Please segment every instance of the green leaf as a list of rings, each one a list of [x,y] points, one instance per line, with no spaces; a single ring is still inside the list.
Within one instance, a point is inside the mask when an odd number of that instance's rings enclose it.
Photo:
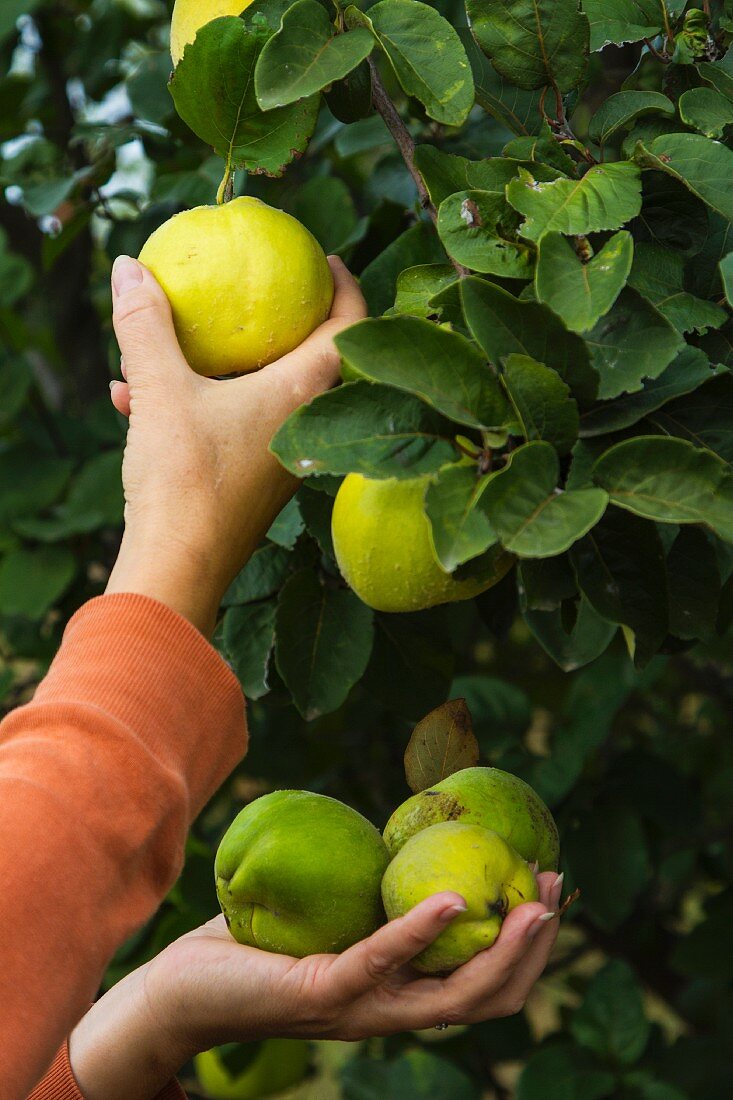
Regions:
[[[712,302],[697,298],[685,290],[685,258],[678,252],[650,242],[640,242],[637,246],[628,283],[652,302],[659,311],[680,333],[695,332],[705,333],[710,328],[719,328],[726,322],[728,315],[724,309]]]
[[[712,452],[728,465],[733,467],[733,378],[729,372],[722,371],[694,392],[682,398],[678,398],[649,416],[650,422],[664,434],[685,439]]]
[[[574,599],[578,593],[577,581],[570,562],[569,553],[553,558],[521,561],[518,568],[518,586],[523,610],[553,611],[558,609],[565,600]]]
[[[468,1075],[451,1062],[427,1050],[416,1049],[407,1051],[394,1061],[390,1067],[388,1100],[433,1100],[437,1097],[448,1097],[452,1100],[480,1100],[481,1092]],[[380,1092],[375,1100],[384,1100],[384,1093]]]
[[[577,1042],[594,1053],[605,1062],[627,1066],[636,1063],[643,1054],[650,1036],[651,1025],[645,1014],[641,989],[628,963],[619,959],[613,959],[593,978],[588,987],[582,1005],[573,1013],[570,1029]]]
[[[632,265],[634,250],[633,239],[630,233],[622,231],[613,236],[591,260],[583,262],[569,241],[559,233],[549,233],[540,240],[535,280],[536,297],[560,316],[570,330],[579,333],[587,332],[610,310],[624,287]]]
[[[606,399],[641,389],[644,379],[658,377],[684,346],[684,338],[663,316],[658,310],[634,290],[626,288],[611,309],[585,337],[593,356],[593,364],[600,376],[599,397]]]
[[[585,73],[590,37],[588,19],[579,9],[577,0],[467,0],[466,8],[473,33],[480,47],[492,61],[497,71],[512,83],[521,88],[532,89],[555,85],[564,93],[579,85]]]
[[[648,882],[650,874],[649,854],[642,824],[636,811],[618,801],[606,802],[595,800],[593,807],[577,817],[575,828],[566,833],[564,840],[565,860],[575,882],[582,884],[583,908],[595,925],[603,930],[612,931],[631,915],[637,898]]]
[[[338,349],[348,367],[361,376],[417,395],[454,421],[471,427],[496,428],[507,423],[508,405],[497,380],[478,351],[463,337],[422,319],[403,316],[394,318],[366,319],[343,332],[335,339]]]
[[[599,377],[591,366],[587,345],[578,335],[569,332],[551,310],[536,302],[519,300],[499,287],[479,279],[469,277],[461,280],[460,289],[466,321],[474,337],[492,363],[498,366],[511,354],[525,355],[556,371],[582,406],[589,404],[596,398]]]
[[[504,156],[473,160],[465,157],[447,153],[431,145],[417,145],[414,156],[415,164],[423,177],[432,201],[437,208],[446,199],[457,192],[475,190],[495,193],[504,197],[506,186],[517,174],[521,165],[519,161]],[[553,168],[538,167],[538,176],[544,179],[556,179],[558,174]]]
[[[701,349],[685,345],[676,357],[657,379],[648,380],[641,390],[598,405],[581,414],[580,437],[592,437],[624,429],[631,426],[678,396],[691,393],[715,375],[707,357]]]
[[[438,216],[438,233],[448,254],[459,263],[473,270],[506,278],[527,279],[532,277],[535,259],[533,249],[515,239],[519,221],[502,194],[480,190],[468,190],[452,195],[441,203]]]
[[[313,570],[303,570],[293,575],[282,589],[277,610],[276,627],[276,662],[279,673],[292,694],[296,707],[307,721],[337,710],[345,700],[352,687],[361,677],[369,661],[373,642],[373,612],[349,591],[322,584]]]
[[[509,183],[506,193],[509,203],[526,218],[520,233],[528,240],[539,241],[547,232],[557,232],[569,235],[583,235],[604,230],[615,230],[638,215],[641,209],[641,178],[638,168],[630,162],[612,162],[592,167],[580,180],[560,179],[548,182],[537,181],[531,172],[520,170],[519,178]]]
[[[366,692],[400,715],[416,720],[447,698],[453,671],[453,657],[446,634],[443,610],[439,608],[432,612],[418,614],[390,615],[378,614],[375,618],[374,648],[369,666],[362,682]]]
[[[576,176],[577,162],[565,151],[565,147],[578,149],[580,143],[569,140],[558,141],[547,122],[544,120],[537,135],[516,137],[504,147],[503,156],[526,162],[525,166],[537,179],[548,178],[555,178],[559,175],[572,178]],[[549,169],[552,174],[543,176]]]
[[[551,1046],[533,1053],[524,1068],[518,1082],[516,1100],[601,1100],[614,1094],[615,1088],[615,1077],[586,1054],[570,1044]]]
[[[73,464],[70,460],[57,458],[30,446],[21,444],[0,454],[0,522],[5,522],[18,516],[26,516],[53,504],[58,498],[67,484]]]
[[[289,550],[293,548],[304,528],[304,521],[299,509],[297,498],[292,498],[284,507],[267,532],[268,539],[278,545]]]
[[[76,574],[76,563],[73,555],[67,547],[57,546],[46,546],[35,549],[20,548],[9,552],[0,562],[0,616],[18,616],[35,621],[41,619],[63,594]]]
[[[656,36],[663,27],[663,0],[583,0],[583,6],[590,23],[591,31],[591,51],[598,51],[608,44],[621,45],[628,42],[637,42],[647,38]]]
[[[638,515],[664,523],[699,523],[708,527],[725,541],[733,542],[733,474],[728,466],[709,451],[698,449],[682,439],[647,436],[624,441],[611,448],[596,462],[593,472],[595,482],[607,490],[613,503]]]
[[[29,364],[25,359],[20,357],[8,358],[3,354],[0,363],[0,429],[11,423],[25,403],[30,389],[33,383],[33,374]],[[0,499],[0,513],[3,507]]]
[[[585,599],[581,598],[573,628],[567,631],[563,618],[562,608],[552,611],[540,611],[524,610],[523,616],[529,628],[536,639],[558,666],[566,672],[576,670],[593,661],[605,651],[618,630],[617,624],[610,623],[599,615]]]
[[[512,354],[506,358],[503,375],[503,381],[522,428],[522,432],[526,440],[544,440],[553,445],[559,454],[569,453],[578,436],[579,416],[577,404],[571,396],[569,388],[554,370],[526,356]]]
[[[664,547],[654,525],[620,510],[610,508],[592,532],[572,548],[571,557],[581,591],[603,619],[626,626],[634,637],[633,656],[637,667],[642,669],[658,651],[668,633],[668,596]]]
[[[590,489],[561,492],[557,489],[560,471],[557,453],[547,442],[531,442],[510,453],[506,466],[491,478],[482,495],[479,506],[487,515],[503,546],[520,557],[537,558],[552,557],[565,551],[596,524],[605,510],[608,500],[606,492]]]
[[[458,127],[465,121],[474,103],[474,89],[472,73],[464,48],[454,28],[433,8],[416,0],[383,0],[368,10],[368,21],[378,42],[388,59],[403,90],[420,101],[430,117],[441,123]]]
[[[602,147],[618,131],[629,128],[639,117],[648,114],[654,114],[671,117],[675,115],[674,103],[666,96],[658,91],[619,91],[608,97],[601,105],[591,120],[588,132],[591,140]]]
[[[275,600],[229,607],[224,617],[223,628],[223,637],[226,653],[241,684],[244,695],[255,701],[269,692],[268,667],[275,640],[275,623],[277,604]]]
[[[667,558],[667,568],[669,587],[669,630],[674,637],[689,640],[710,638],[715,634],[721,588],[721,580],[714,547],[704,531],[696,527],[688,526],[681,528],[672,545]]]
[[[170,88],[178,113],[196,135],[234,166],[274,176],[280,176],[289,162],[305,150],[316,123],[319,101],[318,96],[309,97],[293,105],[264,112],[258,107],[254,86],[255,67],[263,46],[262,40],[248,32],[242,20],[236,17],[222,17],[207,24],[199,30],[193,43],[187,46],[170,83]]]
[[[222,601],[223,607],[230,607],[264,599],[278,592],[289,572],[291,559],[289,551],[285,548],[272,543],[267,543],[256,551],[229,587]]]
[[[457,282],[458,278],[455,268],[451,265],[439,265],[420,265],[403,270],[398,277],[395,302],[393,312],[397,314],[409,314],[425,318],[434,318],[440,314],[440,308],[433,304],[433,299],[443,290]]]
[[[727,127],[733,123],[733,103],[718,91],[711,88],[695,88],[684,92],[680,97],[678,107],[682,121],[688,126],[697,130],[708,138],[722,138]]]
[[[300,509],[306,524],[306,530],[317,543],[322,554],[329,558],[335,564],[335,552],[333,544],[332,529],[333,498],[328,491],[323,491],[313,482],[307,482],[301,489],[298,496]]]
[[[28,292],[34,281],[34,272],[32,266],[25,257],[16,254],[7,247],[7,237],[0,226],[0,308],[10,308]]]
[[[405,268],[422,264],[440,264],[446,262],[446,255],[432,225],[421,221],[407,230],[388,245],[361,273],[360,285],[372,315],[379,315],[389,308],[394,301],[398,277]]]
[[[405,774],[408,785],[414,794],[426,790],[449,776],[467,768],[477,766],[479,759],[479,746],[474,733],[470,712],[464,699],[458,698],[446,702],[428,713],[414,728],[404,755]]]
[[[409,477],[437,469],[455,454],[449,438],[446,424],[434,410],[413,394],[364,381],[343,385],[314,399],[296,410],[274,436],[270,448],[285,467],[299,477],[322,473],[342,474],[357,472],[369,477]]]
[[[733,307],[733,251],[721,259],[719,266],[720,275],[722,280],[725,296],[729,305]]]
[[[690,191],[729,220],[733,222],[733,193],[730,187],[730,180],[733,173],[733,152],[720,143],[700,135],[679,133],[660,136],[645,147],[641,142],[637,147],[635,159],[643,168],[659,170],[682,182]]]
[[[425,510],[431,525],[433,546],[438,559],[446,571],[453,572],[457,566],[480,555],[497,541],[497,537],[485,512],[476,507],[481,495],[489,481],[484,477],[480,477],[475,463],[446,465],[428,485],[425,498]]]
[[[258,105],[265,111],[288,105],[319,92],[334,82],[346,76],[368,56],[375,44],[368,29],[358,27],[346,33],[336,34],[326,9],[316,0],[298,0],[283,15],[280,29],[264,45],[255,69],[255,88]]]
[[[122,455],[117,449],[96,456],[87,462],[72,480],[66,500],[63,506],[64,514],[70,518],[92,513],[99,514],[99,525],[118,526],[123,522],[124,500],[121,471],[122,463]]]
[[[474,78],[476,102],[489,114],[510,131],[519,135],[528,135],[537,132],[541,124],[542,118],[539,108],[541,91],[520,89],[500,75],[480,48],[468,28],[459,27],[458,32],[467,54]]]
[[[733,99],[733,49],[729,48],[724,56],[715,62],[702,61],[697,66],[697,70],[703,80],[729,99]]]
[[[327,254],[342,251],[355,243],[366,228],[366,223],[360,224],[350,190],[340,178],[331,176],[327,177],[318,176],[311,179],[298,189],[294,210],[295,215],[317,239]]]

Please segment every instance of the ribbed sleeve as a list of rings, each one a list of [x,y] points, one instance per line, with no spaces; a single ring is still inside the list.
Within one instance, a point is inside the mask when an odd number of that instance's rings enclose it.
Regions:
[[[31,703],[10,713],[0,725],[0,923],[3,930],[3,961],[0,970],[0,1076],[7,1099],[24,1098],[46,1070],[59,1047],[96,994],[103,972],[116,948],[152,914],[179,874],[189,824],[243,755],[246,745],[244,702],[237,680],[217,653],[195,628],[167,607],[147,597],[121,594],[101,597],[84,606],[68,624],[58,655]]]
[[[59,1050],[49,1070],[43,1079],[33,1090],[27,1100],[85,1100],[76,1083],[69,1061],[68,1044],[64,1043]],[[176,1080],[172,1080],[163,1090],[158,1093],[154,1100],[187,1100],[186,1094]]]

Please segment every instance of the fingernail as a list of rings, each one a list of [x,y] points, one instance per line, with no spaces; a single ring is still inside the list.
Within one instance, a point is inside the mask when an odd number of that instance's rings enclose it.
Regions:
[[[112,285],[115,295],[119,297],[138,286],[143,281],[143,271],[141,266],[135,259],[124,255],[116,258],[112,271]]]
[[[464,902],[463,904],[455,903],[442,912],[439,918],[442,923],[449,923],[458,915],[467,911],[467,906]]]
[[[539,916],[526,930],[526,937],[531,940],[539,933],[548,921],[554,919],[556,914],[553,912],[548,912]]]
[[[109,388],[111,392],[113,390],[115,386],[119,384],[119,380],[113,380],[109,382]]]
[[[553,885],[552,889],[555,890],[562,887],[564,880],[564,872],[558,875]]]
[[[535,875],[539,872],[539,863],[536,861],[530,865],[530,868]]]

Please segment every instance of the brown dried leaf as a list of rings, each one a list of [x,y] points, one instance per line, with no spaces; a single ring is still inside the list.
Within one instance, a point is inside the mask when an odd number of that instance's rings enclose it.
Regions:
[[[414,793],[424,790],[458,771],[475,766],[479,758],[479,746],[473,731],[472,720],[465,699],[455,699],[442,704],[423,718],[414,729],[405,753],[405,772],[408,784]]]

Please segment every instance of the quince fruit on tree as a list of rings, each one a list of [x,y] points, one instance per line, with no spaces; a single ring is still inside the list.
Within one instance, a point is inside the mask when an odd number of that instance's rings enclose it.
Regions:
[[[291,1039],[270,1039],[257,1043],[244,1045],[230,1044],[237,1061],[243,1056],[243,1068],[231,1069],[226,1061],[227,1048],[215,1048],[201,1053],[195,1057],[194,1062],[198,1080],[206,1094],[214,1100],[255,1100],[277,1094],[298,1084],[305,1076],[309,1068],[310,1056],[309,1044],[305,1040]]]
[[[461,770],[407,800],[393,813],[384,830],[384,840],[393,856],[417,833],[440,822],[452,821],[481,826],[494,831],[507,842],[529,863],[537,862],[541,871],[557,869],[559,854],[559,840],[556,824],[548,808],[532,788],[519,778],[497,768],[476,767]]]
[[[290,352],[329,316],[334,294],[333,278],[325,254],[315,238],[295,217],[246,195],[218,205],[196,207],[173,216],[152,233],[139,254],[139,259],[155,276],[170,300],[177,335],[187,361],[198,374],[212,376],[254,371]]]
[[[407,479],[371,480],[353,472],[345,478],[336,496],[332,519],[332,535],[337,562],[344,579],[364,603],[378,611],[389,612],[408,612],[422,610],[441,604],[471,599],[495,585],[511,568],[514,557],[497,547],[479,576],[458,580],[441,568],[433,550],[431,528],[424,510],[424,498],[430,476]]]
[[[518,905],[538,899],[538,886],[532,870],[517,852],[497,834],[480,825],[444,822],[424,829],[410,838],[390,863],[382,881],[382,893],[385,909],[390,920],[400,917],[430,896],[445,890],[456,891],[464,897],[467,907],[435,941],[412,961],[412,966],[425,973],[444,973],[454,970],[494,943],[498,936],[505,916]]]
[[[215,862],[217,894],[231,934],[241,944],[296,957],[322,953],[338,953],[373,933],[385,920],[380,895],[381,880],[390,858],[379,831],[355,810],[334,799],[304,791],[278,791],[256,799],[238,814],[220,843]]]
[[[222,16],[237,16],[248,7],[252,0],[176,0],[171,21],[171,54],[174,66],[178,64],[183,54],[185,46],[193,42],[199,29],[207,23]]]

